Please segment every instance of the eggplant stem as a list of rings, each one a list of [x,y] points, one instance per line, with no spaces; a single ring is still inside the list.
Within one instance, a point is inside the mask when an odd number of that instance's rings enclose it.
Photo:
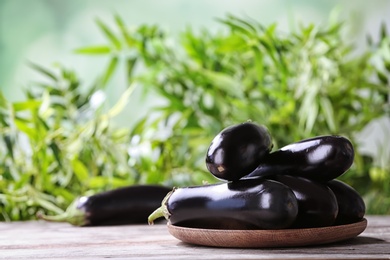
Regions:
[[[66,222],[76,226],[84,226],[88,224],[88,222],[86,219],[86,213],[78,208],[78,200],[75,200],[75,201],[71,203],[64,213],[57,215],[50,216],[41,213],[37,213],[37,218],[40,219],[51,222]]]
[[[149,215],[148,219],[148,223],[149,225],[153,225],[155,220],[161,217],[164,217],[168,220],[171,214],[170,214],[168,210],[167,205],[168,200],[172,194],[174,192],[175,188],[167,194],[162,201],[161,206]]]

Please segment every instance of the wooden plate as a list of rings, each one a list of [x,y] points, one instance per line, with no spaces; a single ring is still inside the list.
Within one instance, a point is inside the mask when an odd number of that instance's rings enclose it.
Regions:
[[[293,229],[271,230],[229,230],[207,229],[202,229],[181,227],[168,224],[168,229],[171,235],[184,242],[192,244],[216,247],[256,248],[285,247],[291,247],[316,245],[336,242],[356,237],[364,231],[367,226],[367,219],[362,219],[361,221],[351,224],[317,228]]]

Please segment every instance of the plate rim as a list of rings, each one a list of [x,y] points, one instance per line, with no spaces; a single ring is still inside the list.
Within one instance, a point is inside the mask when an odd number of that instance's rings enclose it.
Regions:
[[[215,229],[208,229],[184,227],[174,225],[168,222],[167,225],[169,233],[176,238],[186,243],[205,246],[218,247],[256,248],[289,247],[294,247],[316,245],[325,244],[342,241],[356,237],[366,229],[368,222],[366,218],[363,218],[356,222],[348,224],[313,228],[289,229],[267,230],[237,230]],[[247,243],[243,244],[241,239],[249,239]]]

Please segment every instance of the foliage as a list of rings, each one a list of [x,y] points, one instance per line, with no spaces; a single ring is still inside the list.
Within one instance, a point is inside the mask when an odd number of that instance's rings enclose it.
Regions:
[[[267,126],[273,137],[275,148],[312,136],[328,134],[343,135],[351,139],[357,149],[355,162],[351,170],[340,178],[352,185],[365,196],[370,213],[390,213],[390,186],[390,171],[388,161],[377,164],[377,159],[362,153],[357,135],[366,125],[376,119],[389,116],[390,39],[383,26],[379,43],[371,43],[363,53],[356,54],[353,47],[342,38],[343,23],[331,22],[325,27],[313,25],[302,26],[290,33],[279,33],[276,24],[265,26],[253,20],[229,16],[218,21],[223,27],[222,32],[212,33],[206,29],[196,32],[189,28],[177,40],[155,25],[143,25],[130,30],[119,16],[115,16],[116,28],[111,28],[98,19],[97,24],[108,40],[107,45],[95,45],[77,49],[76,53],[86,55],[105,55],[109,57],[108,67],[88,91],[82,92],[76,75],[63,69],[59,77],[37,66],[53,83],[41,85],[38,92],[27,91],[28,101],[11,104],[1,97],[1,133],[3,140],[0,152],[1,173],[0,200],[4,207],[3,219],[28,219],[39,209],[54,213],[61,211],[76,195],[133,183],[164,183],[168,185],[185,185],[217,181],[207,173],[204,163],[204,155],[213,137],[225,126],[251,120]],[[125,66],[129,85],[142,87],[145,93],[155,95],[166,102],[154,108],[132,128],[120,128],[112,124],[111,116],[123,108],[126,97],[120,101],[114,112],[91,106],[91,100],[109,81],[119,66]],[[21,144],[23,139],[29,144],[30,153]],[[373,197],[382,204],[375,203]]]
[[[63,69],[57,75],[38,66],[33,64],[33,66],[49,79],[48,83],[36,83],[26,91],[27,100],[20,102],[10,103],[1,95],[0,110],[1,137],[0,146],[0,205],[2,209],[0,219],[7,220],[20,220],[32,218],[38,210],[60,213],[75,197],[86,192],[91,189],[99,190],[112,188],[132,183],[136,178],[136,174],[128,164],[127,148],[129,140],[129,129],[121,129],[113,128],[110,122],[112,117],[120,111],[132,89],[127,90],[123,98],[112,109],[105,113],[100,112],[100,106],[96,103],[96,99],[99,94],[95,86],[82,93],[81,85],[73,72]]]

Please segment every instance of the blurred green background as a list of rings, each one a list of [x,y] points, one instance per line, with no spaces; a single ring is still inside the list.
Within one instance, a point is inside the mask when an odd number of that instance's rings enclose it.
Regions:
[[[165,1],[101,0],[85,0],[81,1],[73,0],[64,1],[58,0],[38,0],[34,1],[16,0],[0,0],[0,87],[8,98],[15,99],[20,98],[22,87],[39,76],[26,65],[26,61],[34,61],[45,66],[58,62],[78,71],[85,81],[95,75],[105,67],[104,58],[85,59],[85,57],[71,54],[74,49],[89,44],[103,42],[104,38],[93,21],[97,18],[108,22],[115,13],[120,15],[127,25],[134,26],[145,24],[156,24],[174,34],[184,30],[188,26],[198,29],[205,28],[215,31],[222,27],[214,20],[222,17],[228,13],[250,17],[264,24],[276,22],[281,30],[287,31],[298,22],[322,24],[326,23],[332,11],[339,10],[339,16],[343,19],[348,19],[348,29],[346,33],[349,40],[360,49],[365,45],[367,33],[377,36],[381,22],[390,23],[389,15],[390,3],[385,0],[366,1],[362,0],[350,1],[344,0],[340,1],[336,0],[316,1],[305,0],[291,1],[287,0],[269,1],[246,0],[240,1],[192,1],[169,0]],[[121,94],[116,89],[124,83],[115,81],[110,83],[110,89],[109,94],[113,99]]]
[[[340,134],[351,138],[357,150],[356,160],[350,172],[340,178],[354,187],[364,196],[370,214],[390,214],[390,131],[389,108],[390,40],[388,35],[390,2],[385,0],[269,1],[244,0],[240,1],[194,1],[172,0],[161,1],[57,0],[0,0],[0,108],[2,136],[0,151],[0,205],[3,210],[0,219],[4,220],[31,219],[40,211],[49,214],[59,214],[78,196],[136,183],[158,183],[181,186],[217,181],[205,170],[204,155],[213,137],[224,127],[250,119],[267,126],[274,138],[275,149],[301,139],[323,134]]]

